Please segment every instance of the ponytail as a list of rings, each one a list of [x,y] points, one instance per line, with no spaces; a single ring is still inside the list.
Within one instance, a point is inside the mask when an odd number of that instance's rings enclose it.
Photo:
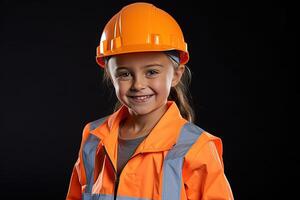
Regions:
[[[170,100],[174,100],[177,105],[183,118],[190,122],[194,122],[194,116],[195,118],[194,112],[189,102],[190,102],[190,100],[187,95],[188,94],[190,94],[188,88],[191,82],[191,73],[190,69],[186,66],[185,67],[185,71],[182,76],[180,82],[174,87],[172,87],[168,98]]]
[[[191,83],[191,72],[189,68],[185,65],[185,69],[179,82],[175,87],[172,87],[168,98],[170,100],[174,100],[177,105],[183,118],[190,122],[194,122],[194,116],[195,118],[194,112],[190,104],[190,100],[191,99],[187,98],[191,96],[189,92],[189,87]],[[180,52],[176,50],[172,50],[168,51],[165,51],[165,53],[173,64],[174,68],[174,70],[177,70],[180,65]]]

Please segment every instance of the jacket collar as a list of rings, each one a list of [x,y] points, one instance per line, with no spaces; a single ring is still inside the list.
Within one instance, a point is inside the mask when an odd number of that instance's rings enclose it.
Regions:
[[[137,149],[135,154],[146,152],[154,152],[163,151],[171,149],[176,142],[180,132],[181,128],[187,121],[181,115],[176,103],[172,101],[167,102],[168,109],[156,125],[149,134],[139,146]],[[124,105],[121,108],[110,116],[107,121],[103,126],[100,126],[92,131],[90,132],[100,138],[102,143],[103,144],[113,163],[116,163],[117,153],[117,143],[119,128],[119,124],[128,114],[128,110]]]

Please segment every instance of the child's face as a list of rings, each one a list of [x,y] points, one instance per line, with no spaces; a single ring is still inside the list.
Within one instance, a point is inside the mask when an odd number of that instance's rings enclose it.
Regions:
[[[171,87],[176,85],[179,82],[185,67],[181,65],[175,69],[173,64],[164,52],[144,52],[142,53],[132,53],[115,56],[109,59],[109,61],[107,65],[109,74],[115,89],[116,95],[120,102],[127,106],[132,114],[139,115],[144,115],[152,112],[156,110],[164,110],[167,102]]]

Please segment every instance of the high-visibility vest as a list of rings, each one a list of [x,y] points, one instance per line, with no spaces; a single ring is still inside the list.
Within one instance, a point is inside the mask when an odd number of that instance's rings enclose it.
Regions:
[[[108,117],[107,120],[103,118],[87,124],[84,129],[81,146],[78,159],[74,166],[70,182],[69,190],[66,199],[69,200],[78,200],[82,199],[86,200],[109,199],[128,200],[126,199],[139,200],[188,200],[212,199],[233,200],[232,191],[224,173],[222,154],[222,143],[220,138],[212,135],[182,118],[175,102],[168,102],[168,109],[147,137],[143,140],[120,173],[120,178],[116,174],[117,152],[119,128],[120,121],[128,114],[127,108],[123,107]]]
[[[172,149],[168,153],[164,161],[163,165],[163,169],[162,200],[180,200],[180,195],[182,180],[182,172],[183,160],[185,155],[201,134],[203,131],[202,129],[192,123],[188,123],[183,126],[180,135],[176,143]],[[99,138],[92,134],[90,134],[83,147],[83,160],[86,177],[87,182],[85,191],[83,194],[83,200],[112,200],[113,195],[101,194],[92,194],[92,187],[94,183],[94,174],[95,160],[92,158],[95,158],[96,150],[100,141]],[[90,130],[95,129],[105,121],[106,117],[95,121],[91,123]],[[118,194],[114,194],[114,199],[121,200],[137,200],[137,198],[124,196],[119,196]],[[142,198],[138,198],[138,200],[147,200]]]

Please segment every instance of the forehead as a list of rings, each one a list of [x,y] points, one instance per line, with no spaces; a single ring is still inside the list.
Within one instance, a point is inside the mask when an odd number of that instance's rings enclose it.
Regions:
[[[159,64],[165,66],[166,64],[166,66],[171,64],[171,62],[167,56],[164,52],[140,52],[136,53],[130,53],[117,55],[110,58],[108,63],[108,67],[121,67],[140,66],[144,66],[154,64]]]

